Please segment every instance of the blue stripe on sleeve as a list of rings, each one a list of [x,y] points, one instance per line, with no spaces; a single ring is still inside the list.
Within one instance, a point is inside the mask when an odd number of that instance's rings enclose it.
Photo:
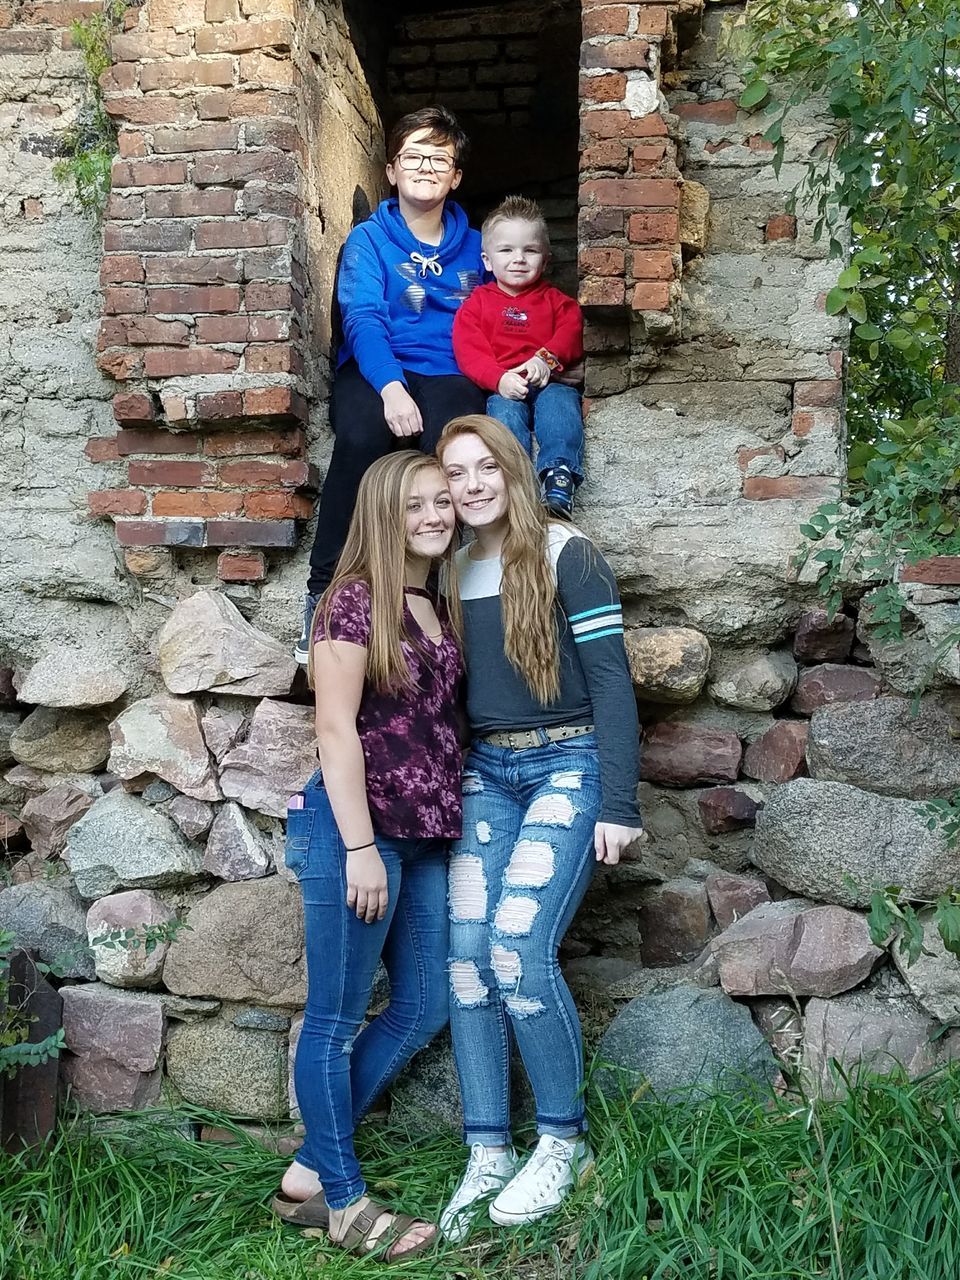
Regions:
[[[619,627],[614,627],[604,630],[574,635],[574,641],[578,644],[583,644],[596,639],[613,635],[623,635],[623,626]]]

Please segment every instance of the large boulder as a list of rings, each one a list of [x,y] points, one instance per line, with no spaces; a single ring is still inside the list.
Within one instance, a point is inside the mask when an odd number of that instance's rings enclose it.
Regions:
[[[805,755],[808,735],[808,722],[784,719],[778,721],[763,735],[747,747],[742,764],[742,771],[747,777],[766,782],[781,783],[805,773],[807,768]]]
[[[258,878],[267,875],[271,867],[271,853],[264,836],[249,820],[240,806],[229,801],[219,809],[211,827],[204,854],[203,864],[206,872],[223,880],[234,881]]]
[[[713,914],[720,928],[724,929],[753,910],[757,906],[770,901],[769,890],[763,881],[753,876],[718,871],[709,875],[706,880],[706,890]]]
[[[192,700],[161,695],[141,699],[123,711],[110,725],[112,747],[108,768],[122,779],[134,779],[143,774],[155,774],[186,795],[202,801],[215,801],[222,798],[211,765],[211,759],[201,729],[197,704]]]
[[[98,978],[110,985],[123,988],[151,988],[160,984],[164,962],[170,945],[168,940],[156,936],[158,927],[168,925],[176,919],[176,913],[154,893],[140,889],[109,895],[93,903],[86,915],[86,931]]]
[[[171,1081],[185,1100],[197,1106],[238,1117],[266,1120],[281,1120],[289,1117],[287,1090],[287,1035],[283,1032],[245,1028],[225,1018],[209,1018],[199,1022],[183,1023],[174,1028],[169,1035],[166,1057],[167,1071]]]
[[[645,890],[639,913],[642,961],[647,966],[670,966],[696,959],[712,936],[712,921],[706,886],[703,881],[684,876]]]
[[[705,1097],[717,1090],[741,1089],[748,1080],[767,1087],[779,1074],[772,1052],[752,1020],[748,1009],[717,989],[678,986],[666,991],[636,998],[619,1013],[600,1040],[598,1058],[617,1070],[602,1069],[594,1074],[593,1081],[608,1095],[617,1097],[625,1087],[630,1093],[647,1081],[657,1096],[682,1098]]]
[[[716,958],[721,986],[729,994],[737,997],[788,994],[797,997],[834,995],[858,985],[867,978],[883,952],[872,944],[865,916],[837,906],[819,906],[795,899],[760,904],[732,924],[710,944]]]
[[[736,734],[728,731],[695,728],[676,723],[660,722],[646,732],[641,757],[641,776],[644,780],[664,785],[685,787],[714,782],[732,782],[736,780],[743,751],[742,744]]]
[[[68,1052],[63,1063],[63,1071],[74,1101],[84,1109],[99,1113],[141,1109],[159,1100],[161,1085],[160,1057],[165,1033],[165,1016],[160,998],[155,995],[122,992],[100,983],[63,988],[63,1029]]]
[[[224,795],[248,808],[279,818],[285,817],[288,798],[303,787],[317,767],[314,715],[312,708],[264,699],[256,708],[246,741],[235,747],[225,755],[222,762],[220,782]]]
[[[851,907],[868,906],[872,892],[889,884],[899,884],[909,898],[931,899],[960,881],[960,855],[939,829],[931,829],[919,806],[909,801],[876,795],[845,784],[799,778],[772,789],[762,810],[758,814],[752,856],[756,866],[795,894]]]
[[[94,798],[90,794],[68,783],[59,783],[27,801],[21,811],[20,818],[34,851],[44,857],[50,857],[60,853],[64,847],[68,830],[93,806]]]
[[[108,758],[110,747],[109,725],[98,712],[56,709],[37,707],[20,724],[10,737],[10,750],[15,759],[21,764],[51,773],[91,772],[97,770]]]
[[[811,715],[818,707],[841,702],[860,702],[869,701],[877,697],[880,689],[880,680],[873,670],[862,667],[825,663],[800,670],[797,686],[790,703],[791,708],[796,714]]]
[[[872,701],[839,703],[818,708],[811,718],[808,751],[809,770],[815,778],[846,783],[883,794],[913,798],[950,795],[960,787],[960,742],[955,738],[956,720],[937,696],[926,696],[918,700],[884,696]]]
[[[792,655],[782,650],[746,656],[731,655],[721,660],[718,670],[709,687],[710,693],[716,701],[730,706],[756,711],[770,711],[787,701],[796,686],[798,675],[797,665]]]
[[[775,722],[771,713],[719,705],[705,695],[692,704],[671,710],[665,718],[668,722],[686,725],[693,728],[711,729],[734,733],[749,744],[768,730]]]
[[[900,974],[918,1004],[940,1022],[956,1024],[960,1019],[960,959],[946,950],[935,921],[929,912],[921,916],[923,931],[923,949],[914,964],[908,964],[907,959],[895,945],[892,949],[893,959]]]
[[[121,668],[109,659],[109,655],[73,647],[57,647],[38,659],[19,682],[19,699],[23,703],[53,708],[78,708],[102,706],[112,703],[126,692],[129,682]]]
[[[120,790],[113,790],[100,800],[68,831],[65,855],[82,896],[89,898],[103,897],[123,888],[157,888],[188,883],[202,876],[201,851],[185,839],[177,827],[162,813]]]
[[[221,592],[199,591],[178,604],[159,633],[159,663],[162,676],[171,692],[181,694],[207,690],[257,697],[283,696],[289,693],[297,668],[294,658],[284,646],[246,621],[233,603]]]
[[[93,960],[87,947],[84,907],[71,879],[65,875],[50,879],[35,879],[0,890],[0,930],[12,931],[18,946],[36,952],[44,963],[56,963],[65,977],[93,978],[94,974]]]
[[[924,1074],[936,1065],[937,1053],[930,1036],[935,1029],[934,1020],[919,1009],[893,974],[862,989],[828,999],[812,998],[806,1006],[802,1062],[803,1076],[808,1091],[827,1098],[842,1097],[846,1091],[845,1078],[855,1082],[862,1073],[887,1074],[902,1068],[912,1077]]]
[[[270,1006],[302,1006],[306,996],[303,923],[300,890],[277,875],[261,879],[222,884],[196,903],[186,916],[187,927],[171,945],[164,968],[164,981],[169,990],[179,995],[216,997],[236,1001],[247,1000]]]
[[[711,657],[710,643],[703,634],[691,628],[674,627],[628,628],[624,638],[631,676],[636,694],[641,699],[657,703],[691,703],[697,699],[707,678]]]

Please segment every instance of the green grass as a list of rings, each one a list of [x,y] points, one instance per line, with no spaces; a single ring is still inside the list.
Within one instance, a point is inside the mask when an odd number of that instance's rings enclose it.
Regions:
[[[298,1280],[302,1277],[355,1280],[393,1273],[408,1280],[495,1278],[503,1280],[814,1280],[956,1280],[960,1273],[960,1073],[953,1070],[913,1083],[893,1079],[865,1081],[843,1102],[810,1106],[782,1099],[766,1104],[719,1096],[706,1103],[594,1103],[591,1126],[598,1157],[597,1176],[551,1220],[513,1232],[480,1226],[462,1249],[447,1249],[393,1266],[346,1256],[324,1241],[273,1221],[266,1206],[286,1163],[248,1140],[232,1147],[197,1143],[146,1117],[117,1132],[90,1132],[75,1122],[40,1159],[0,1158],[0,1278],[14,1280]],[[454,1137],[416,1138],[395,1128],[364,1126],[360,1146],[373,1191],[411,1211],[434,1216],[462,1169],[462,1152]]]

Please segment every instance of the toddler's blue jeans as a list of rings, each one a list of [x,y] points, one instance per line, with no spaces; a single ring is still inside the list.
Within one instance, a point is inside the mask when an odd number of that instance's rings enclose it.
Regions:
[[[377,846],[387,869],[389,902],[385,919],[367,924],[346,906],[345,849],[318,773],[306,786],[304,808],[288,810],[286,862],[298,877],[303,893],[308,984],[307,1004],[295,1062],[295,1087],[307,1135],[296,1160],[319,1174],[329,1206],[341,1210],[366,1191],[352,1141],[356,1123],[417,1050],[425,1046],[446,1023],[448,1017],[446,897],[447,840],[377,837]],[[390,981],[389,1005],[358,1034],[368,1006],[374,976],[381,955]]]
[[[525,400],[511,400],[496,394],[487,399],[487,413],[508,427],[531,457],[534,436],[538,446],[536,465],[539,475],[562,464],[571,470],[578,484],[583,480],[583,458],[584,440],[580,394],[574,387],[550,381],[544,388],[530,388]]]
[[[582,1045],[577,1010],[558,966],[558,947],[589,884],[595,863],[594,830],[601,799],[598,758],[593,734],[518,751],[475,741],[464,766],[464,836],[454,846],[449,869],[451,1026],[463,1104],[466,1142],[493,1146],[510,1144],[509,1095],[511,1033],[515,1038],[535,1096],[538,1133],[568,1138],[585,1131]]]

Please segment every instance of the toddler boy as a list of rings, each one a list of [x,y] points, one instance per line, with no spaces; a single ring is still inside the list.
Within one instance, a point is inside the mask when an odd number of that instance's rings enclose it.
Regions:
[[[455,315],[452,341],[458,366],[473,382],[488,392],[487,413],[507,426],[531,455],[534,435],[538,444],[537,467],[547,508],[556,515],[571,516],[575,488],[582,480],[583,434],[580,396],[576,388],[557,379],[583,358],[583,321],[578,303],[541,278],[550,256],[548,232],[542,210],[533,200],[511,195],[489,214],[482,226],[482,258],[495,280],[474,290]]]

